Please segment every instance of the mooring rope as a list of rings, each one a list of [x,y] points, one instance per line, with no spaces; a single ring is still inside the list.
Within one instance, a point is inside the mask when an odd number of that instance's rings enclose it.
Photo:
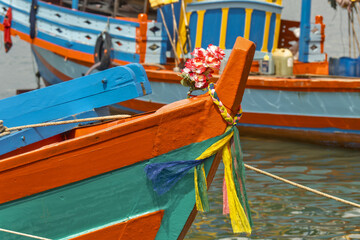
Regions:
[[[49,122],[37,124],[33,124],[20,126],[8,128],[4,126],[3,127],[3,122],[4,121],[0,120],[0,137],[8,134],[12,131],[20,130],[28,128],[42,127],[49,126],[61,125],[66,124],[77,123],[93,121],[111,120],[122,119],[127,118],[132,116],[130,115],[122,114],[124,115],[115,115],[109,116],[97,117],[81,119],[70,120],[53,122]]]
[[[305,186],[286,179],[280,177],[275,175],[259,169],[248,165],[246,164],[244,164],[245,167],[254,171],[273,178],[286,183],[313,193],[332,199],[355,207],[360,208],[360,204],[355,203],[350,201],[345,200],[331,195]]]
[[[175,45],[173,42],[172,38],[167,25],[165,21],[165,18],[161,7],[160,6],[159,10],[164,26],[167,34],[169,38],[169,40],[171,44],[172,48],[174,52],[175,62],[177,68],[180,62],[179,57],[178,57]]]
[[[52,240],[50,239],[41,237],[33,235],[23,233],[10,230],[6,229],[0,228],[0,232],[1,231],[13,234],[27,237],[36,239],[45,240]]]
[[[360,204],[359,204],[342,199],[322,192],[305,186],[286,179],[280,177],[262,170],[256,168],[248,165],[244,164],[245,167],[254,171],[281,181],[302,189],[306,190],[311,192],[343,203],[346,204],[360,208]],[[242,116],[242,112],[241,107],[239,112],[233,119],[229,113],[227,111],[218,97],[215,91],[215,87],[213,83],[210,83],[208,88],[208,92],[211,97],[212,98],[214,103],[219,107],[220,112],[223,117],[230,125],[232,124],[236,124],[241,117]]]

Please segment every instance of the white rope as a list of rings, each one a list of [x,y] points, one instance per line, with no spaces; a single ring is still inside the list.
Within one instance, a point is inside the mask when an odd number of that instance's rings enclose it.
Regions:
[[[173,2],[171,5],[172,12],[173,22],[174,28],[174,32],[176,32],[177,36],[177,38],[179,42],[181,53],[182,56],[185,61],[185,55],[182,47],[182,43],[178,29],[177,23],[176,21],[174,7]],[[174,38],[174,43],[175,41],[175,36]]]
[[[176,48],[171,37],[171,34],[170,33],[167,25],[165,19],[162,9],[163,8],[159,8],[160,13],[165,29],[170,41],[172,48],[174,52],[175,60],[175,64],[177,68],[180,61],[179,60],[178,54],[177,56]]]
[[[64,124],[79,123],[83,122],[96,121],[111,120],[122,119],[131,117],[131,115],[121,114],[123,115],[113,115],[109,116],[97,117],[81,119],[70,120],[53,122],[49,122],[37,124],[33,124],[20,126],[7,128],[2,124],[2,120],[0,120],[0,137],[8,134],[12,131],[25,129],[28,128],[42,127],[49,126],[62,125]]]
[[[52,240],[50,239],[41,237],[32,235],[19,232],[9,230],[0,228],[0,232],[1,231],[13,234],[27,237],[36,239],[45,240]]]
[[[181,5],[183,14],[184,21],[186,34],[188,39],[189,36],[188,35],[188,27],[189,27],[187,19],[186,10],[185,1],[183,1],[185,0],[181,1]],[[188,42],[189,43],[189,47],[190,51],[192,50],[191,41],[190,39]],[[182,45],[181,47],[183,47]]]
[[[359,204],[342,199],[328,194],[322,192],[305,186],[286,179],[280,177],[267,172],[248,165],[246,164],[244,164],[245,167],[254,171],[270,177],[281,181],[294,186],[305,190],[322,196],[341,202],[355,207],[360,208],[360,204]]]

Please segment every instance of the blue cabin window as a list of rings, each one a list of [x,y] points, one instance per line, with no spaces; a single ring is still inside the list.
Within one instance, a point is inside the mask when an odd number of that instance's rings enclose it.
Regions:
[[[208,10],[205,12],[204,19],[202,35],[202,42],[201,46],[206,49],[210,43],[211,44],[218,46],[219,45],[220,33],[221,24],[222,18],[222,13],[221,9],[215,9],[211,10]]]
[[[268,51],[271,52],[272,52],[273,45],[275,33],[276,18],[276,14],[274,13],[273,12],[271,17],[270,24],[269,34],[268,45]]]
[[[250,34],[249,38],[252,41],[256,44],[256,50],[260,51],[262,47],[263,42],[263,38],[265,25],[265,17],[266,15],[264,11],[254,10],[251,17]]]
[[[190,37],[191,45],[193,48],[194,50],[195,46],[196,36],[197,28],[197,24],[198,16],[197,12],[192,12],[190,18],[189,23],[190,33]]]
[[[233,9],[229,9],[228,15],[228,19],[226,36],[226,40],[225,45],[226,49],[232,49],[238,36],[244,36],[245,20],[245,10],[241,8],[231,8]]]

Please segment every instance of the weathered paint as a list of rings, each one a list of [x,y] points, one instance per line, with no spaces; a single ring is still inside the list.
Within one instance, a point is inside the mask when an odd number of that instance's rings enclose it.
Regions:
[[[35,235],[52,238],[61,237],[74,237],[114,225],[150,212],[165,210],[162,224],[157,235],[157,239],[176,239],[184,230],[184,225],[189,223],[189,215],[193,214],[194,200],[193,175],[186,176],[184,180],[178,183],[172,191],[160,197],[156,195],[145,176],[144,167],[147,161],[161,161],[190,160],[199,155],[213,142],[223,134],[227,126],[210,96],[206,94],[192,99],[187,99],[164,106],[154,113],[129,119],[74,130],[66,134],[63,141],[54,143],[35,150],[0,160],[0,212],[4,218],[0,218],[2,227]],[[220,98],[231,113],[235,113],[239,107],[255,50],[255,46],[249,41],[239,38],[230,57],[229,68],[225,69],[223,76],[218,82],[216,90]],[[212,163],[213,158],[205,162],[206,170],[211,172],[210,180],[216,169]]]
[[[18,131],[12,132],[11,134],[0,137],[0,158],[4,158],[3,154],[13,151],[20,148],[24,148],[24,147],[51,137],[70,130],[74,128],[80,124],[78,123],[73,123],[67,124],[62,125],[52,126],[33,128],[29,128]],[[59,119],[56,121],[63,121],[79,119],[94,117],[99,117],[99,114],[94,110]]]
[[[0,101],[0,112],[5,126],[10,127],[18,126],[28,124],[33,124],[61,118],[118,102],[126,100],[145,95],[141,85],[142,82],[145,88],[145,93],[152,93],[145,72],[135,70],[143,67],[139,65],[128,65],[128,66],[109,69],[105,71],[76,79],[49,87],[29,92],[8,98]],[[136,71],[137,75],[133,72]]]
[[[135,220],[149,212],[164,211],[161,227],[156,224],[158,231],[155,239],[176,239],[183,227],[195,204],[194,181],[193,171],[191,171],[167,193],[160,196],[155,193],[152,185],[145,175],[144,167],[149,163],[196,159],[208,147],[220,138],[216,137],[200,143],[195,143],[143,162],[138,163],[97,176],[67,185],[2,205],[0,209],[1,218],[0,223],[4,228],[20,231],[52,239],[75,238],[94,231],[123,223],[127,225],[133,224]],[[210,169],[213,159],[208,159],[205,164],[206,172]],[[6,239],[16,239],[15,235]],[[146,225],[155,224],[152,222],[146,223]],[[103,164],[109,162],[103,159]],[[114,154],[113,158],[120,159]],[[158,217],[155,223],[159,223]],[[115,229],[110,230],[113,234]],[[151,229],[150,234],[155,231]],[[141,231],[142,227],[137,230]]]
[[[75,238],[71,238],[71,240],[81,240],[104,239],[115,239],[120,240],[135,239],[139,239],[148,240],[155,239],[157,233],[160,227],[164,211],[158,211],[143,215],[127,221],[116,224],[97,230],[90,232]]]
[[[311,132],[315,135],[319,133],[320,128],[331,130],[335,134],[336,131],[343,131],[344,134],[351,134],[347,130],[356,129],[358,113],[350,109],[358,109],[353,103],[360,91],[360,83],[358,79],[324,78],[319,79],[303,78],[297,78],[293,79],[255,76],[250,76],[247,85],[245,92],[245,97],[242,105],[244,113],[243,121],[245,118],[247,126],[252,124],[257,125],[257,119],[266,119],[267,123],[261,122],[262,126],[271,128],[282,125],[282,127],[288,126],[282,131],[288,131],[290,135],[293,130],[291,127],[298,127],[308,132],[307,136],[311,136]],[[131,100],[120,104],[128,110],[134,109],[138,111],[153,111],[168,103],[182,99],[186,94],[187,89],[183,87],[179,84],[180,78],[176,73],[166,70],[160,71],[147,69],[147,74],[151,82],[154,94],[135,100]],[[312,116],[312,120],[308,122],[318,122],[317,129],[307,125],[306,121],[294,125],[293,118],[300,118],[304,119],[308,116]],[[297,63],[294,67],[295,70],[300,67],[304,68],[306,71],[310,71],[309,67],[316,65],[316,63],[309,64],[303,63]],[[290,101],[282,101],[278,108],[276,104],[269,104],[279,95],[283,99],[293,99]],[[302,106],[301,112],[285,111],[285,109],[294,110],[290,103]],[[247,117],[248,114],[274,114],[273,118],[261,116],[255,117]],[[345,114],[349,117],[338,121],[327,121],[332,117],[338,120],[340,112]],[[327,64],[317,63],[322,66],[327,67]],[[346,121],[354,123],[347,126]],[[214,82],[219,76],[215,75]],[[304,104],[310,105],[305,108]],[[257,107],[262,107],[261,111]],[[282,122],[277,120],[282,118]],[[252,103],[256,100],[256,104]]]
[[[112,37],[112,53],[114,62],[121,64],[131,62],[143,62],[147,60],[151,63],[160,63],[164,64],[165,54],[164,47],[166,38],[163,33],[162,26],[160,23],[153,23],[140,16],[139,19],[133,18],[110,18],[103,16],[80,11],[72,10],[55,5],[40,1],[37,16],[37,36],[34,40],[29,37],[29,8],[30,2],[26,0],[21,0],[14,3],[7,0],[1,0],[0,7],[6,9],[11,6],[14,14],[11,35],[17,35],[22,39],[30,43],[52,51],[66,58],[94,63],[94,48],[98,35],[105,30],[109,32]],[[143,37],[148,30],[145,26],[149,24],[155,26],[159,29],[156,34]],[[148,42],[156,45],[161,48],[153,51],[146,48]],[[3,16],[0,16],[0,22],[3,22]],[[1,23],[0,27],[3,31],[3,26]]]

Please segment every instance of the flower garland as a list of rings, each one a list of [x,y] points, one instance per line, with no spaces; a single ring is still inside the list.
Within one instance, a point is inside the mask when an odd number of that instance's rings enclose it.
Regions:
[[[191,93],[195,90],[201,90],[207,87],[212,76],[215,71],[220,69],[220,65],[225,55],[224,51],[220,48],[211,44],[210,44],[206,50],[202,48],[196,48],[191,54],[195,58],[190,59],[185,63],[185,67],[180,75],[184,79],[180,80],[182,85],[190,88],[188,94],[188,98],[192,96]]]

